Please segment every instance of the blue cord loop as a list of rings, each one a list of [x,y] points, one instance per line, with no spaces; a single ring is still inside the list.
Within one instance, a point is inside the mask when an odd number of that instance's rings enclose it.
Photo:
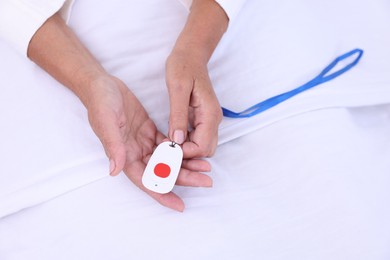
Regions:
[[[332,62],[317,76],[305,84],[292,90],[278,95],[270,98],[255,105],[241,112],[234,112],[223,107],[222,108],[223,114],[225,117],[236,118],[246,118],[251,117],[260,113],[275,106],[284,101],[302,92],[326,82],[331,80],[341,75],[349,70],[357,64],[361,58],[363,54],[363,50],[359,49],[355,49],[338,57]],[[340,69],[330,74],[328,74],[331,70],[335,68],[339,62],[348,58],[356,54],[358,54],[356,58],[350,63],[346,65]]]

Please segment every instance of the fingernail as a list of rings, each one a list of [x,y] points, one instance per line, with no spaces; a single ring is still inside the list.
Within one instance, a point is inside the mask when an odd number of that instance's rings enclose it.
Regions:
[[[110,175],[113,175],[113,171],[115,170],[115,161],[112,159],[110,159],[110,167],[109,165],[110,169],[109,168],[110,171]]]
[[[175,130],[173,136],[173,141],[176,143],[180,144],[184,143],[184,132],[181,130]]]

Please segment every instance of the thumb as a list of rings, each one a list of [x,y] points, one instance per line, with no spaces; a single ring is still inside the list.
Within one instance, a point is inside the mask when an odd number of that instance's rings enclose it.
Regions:
[[[168,85],[169,92],[170,106],[169,129],[169,136],[172,141],[179,144],[183,144],[186,139],[188,128],[188,118],[190,98],[192,90],[192,84],[194,84],[190,81],[184,84],[172,84]]]
[[[105,145],[104,146],[106,153],[109,158],[109,171],[111,176],[117,176],[123,169],[125,165],[126,159],[126,152],[124,144],[121,142],[110,141]]]
[[[126,148],[122,136],[118,122],[115,120],[116,116],[114,115],[100,115],[97,120],[90,119],[91,124],[94,131],[100,140],[104,148],[105,152],[109,159],[109,172],[111,176],[115,176],[119,174],[123,170],[126,160]]]

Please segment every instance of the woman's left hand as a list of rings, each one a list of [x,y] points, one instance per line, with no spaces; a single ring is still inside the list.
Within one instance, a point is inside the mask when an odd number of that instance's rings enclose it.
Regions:
[[[207,69],[207,63],[201,61],[190,51],[182,51],[174,49],[167,60],[166,67],[166,79],[170,100],[170,115],[169,124],[170,128],[169,133],[170,138],[177,143],[182,144],[185,158],[190,158],[209,157],[213,155],[217,146],[218,134],[218,127],[222,117],[222,111],[212,86]],[[189,126],[192,129],[187,133]]]
[[[184,156],[187,158],[208,157],[213,155],[217,146],[218,130],[218,126],[222,119],[222,110],[217,99],[210,80],[207,67],[208,62],[217,45],[227,28],[229,20],[225,12],[215,0],[193,0],[190,13],[186,23],[172,51],[167,60],[166,67],[166,80],[169,93],[170,103],[169,136],[171,140],[183,145]],[[189,126],[191,128],[188,134]]]

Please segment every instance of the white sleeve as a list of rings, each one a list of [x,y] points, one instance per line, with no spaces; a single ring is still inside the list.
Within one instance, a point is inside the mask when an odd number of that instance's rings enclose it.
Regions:
[[[230,22],[231,22],[235,19],[246,0],[215,0],[224,10],[229,18]],[[188,9],[190,9],[192,2],[192,0],[178,0],[183,3],[184,6]]]
[[[67,21],[69,17],[71,7],[74,0],[0,0],[0,38],[7,42],[23,55],[27,56],[27,51],[29,43],[35,33],[43,24],[46,20],[54,14],[59,11],[64,20]]]

